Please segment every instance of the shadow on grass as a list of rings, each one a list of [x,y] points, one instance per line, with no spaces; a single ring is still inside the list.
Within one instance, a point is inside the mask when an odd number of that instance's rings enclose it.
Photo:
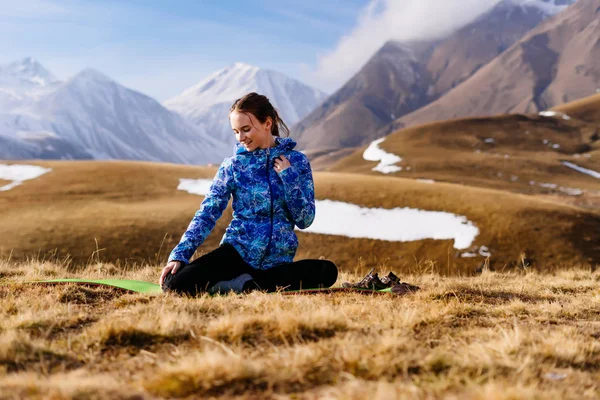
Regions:
[[[99,319],[85,316],[83,317],[78,317],[65,320],[60,320],[56,321],[50,320],[44,320],[26,323],[18,327],[19,329],[28,332],[33,338],[43,338],[52,340],[72,334],[77,334],[85,327],[90,325]]]
[[[539,295],[533,295],[526,293],[521,293],[499,290],[490,290],[488,289],[482,290],[466,287],[454,288],[443,293],[434,294],[431,300],[455,300],[461,302],[474,304],[479,303],[494,305],[505,304],[515,300],[519,300],[525,303],[536,303],[557,301],[557,296]]]
[[[91,288],[78,285],[67,285],[61,292],[58,298],[58,302],[66,303],[94,305],[103,302],[107,302],[124,295],[126,292],[116,289],[103,287]]]
[[[133,329],[122,330],[110,329],[104,336],[100,344],[102,352],[107,352],[124,349],[132,353],[134,353],[141,349],[150,349],[161,344],[178,344],[190,339],[190,333],[165,335],[149,332],[132,328]]]
[[[28,343],[20,341],[14,341],[6,351],[6,356],[0,359],[0,366],[4,366],[7,372],[11,373],[23,371],[34,371],[40,373],[52,373],[70,370],[78,368],[85,364],[81,361],[68,355],[56,353],[50,350],[35,347]]]

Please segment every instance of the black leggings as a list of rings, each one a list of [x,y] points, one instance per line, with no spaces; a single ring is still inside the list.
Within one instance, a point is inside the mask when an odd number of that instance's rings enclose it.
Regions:
[[[166,277],[163,284],[163,290],[173,291],[182,294],[194,295],[204,292],[209,288],[219,282],[231,280],[242,274],[250,274],[260,289],[271,292],[279,289],[292,290],[315,288],[324,288],[332,286],[337,279],[338,272],[336,266],[333,262],[326,260],[307,259],[280,265],[264,270],[260,270],[253,268],[245,262],[234,247],[230,244],[225,243],[216,249],[198,258],[189,264],[182,267],[174,274],[169,273]]]

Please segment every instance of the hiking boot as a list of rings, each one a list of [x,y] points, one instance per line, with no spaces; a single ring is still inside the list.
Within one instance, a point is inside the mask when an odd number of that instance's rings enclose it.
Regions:
[[[399,278],[392,272],[390,271],[386,277],[381,278],[381,282],[387,286],[388,287],[392,287],[393,285],[400,284],[401,282]]]
[[[374,269],[373,267],[363,279],[355,284],[348,282],[344,282],[341,287],[348,288],[368,289],[375,290],[379,290],[389,288],[379,278],[377,273],[373,273]]]
[[[392,286],[391,289],[392,293],[398,295],[403,295],[416,292],[416,291],[420,290],[420,287],[406,283],[405,282],[403,283],[399,283]]]

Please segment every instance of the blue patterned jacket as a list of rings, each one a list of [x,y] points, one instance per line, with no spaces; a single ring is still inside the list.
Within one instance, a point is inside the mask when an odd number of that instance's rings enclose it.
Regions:
[[[189,259],[211,231],[227,205],[230,197],[233,196],[233,218],[220,243],[229,243],[235,247],[243,259],[252,267],[258,269],[267,269],[280,264],[292,262],[298,246],[298,240],[293,226],[304,229],[311,225],[315,216],[314,184],[310,164],[304,153],[292,150],[297,145],[292,139],[277,137],[275,147],[248,151],[240,144],[236,143],[234,156],[224,160],[211,184],[209,191],[178,244],[170,254],[168,261],[178,260],[188,264]],[[274,159],[281,155],[286,156],[292,165],[279,173],[273,169]]]

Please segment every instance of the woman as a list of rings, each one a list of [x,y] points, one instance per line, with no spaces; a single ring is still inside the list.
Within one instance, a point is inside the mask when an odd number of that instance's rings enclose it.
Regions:
[[[333,262],[326,260],[303,260],[292,262],[299,244],[293,226],[304,229],[312,224],[315,214],[314,185],[310,164],[305,155],[293,149],[296,143],[289,138],[280,138],[280,127],[288,136],[289,130],[267,98],[252,92],[235,101],[230,109],[229,120],[237,141],[234,156],[224,160],[211,184],[209,191],[178,244],[171,253],[160,277],[160,283],[164,290],[193,295],[207,291],[211,293],[234,291],[238,293],[256,289],[270,291],[281,289],[294,290],[305,288],[331,287],[337,279],[337,268]],[[211,231],[227,205],[230,197],[233,197],[233,218],[224,235],[218,248],[189,263],[189,259]]]

